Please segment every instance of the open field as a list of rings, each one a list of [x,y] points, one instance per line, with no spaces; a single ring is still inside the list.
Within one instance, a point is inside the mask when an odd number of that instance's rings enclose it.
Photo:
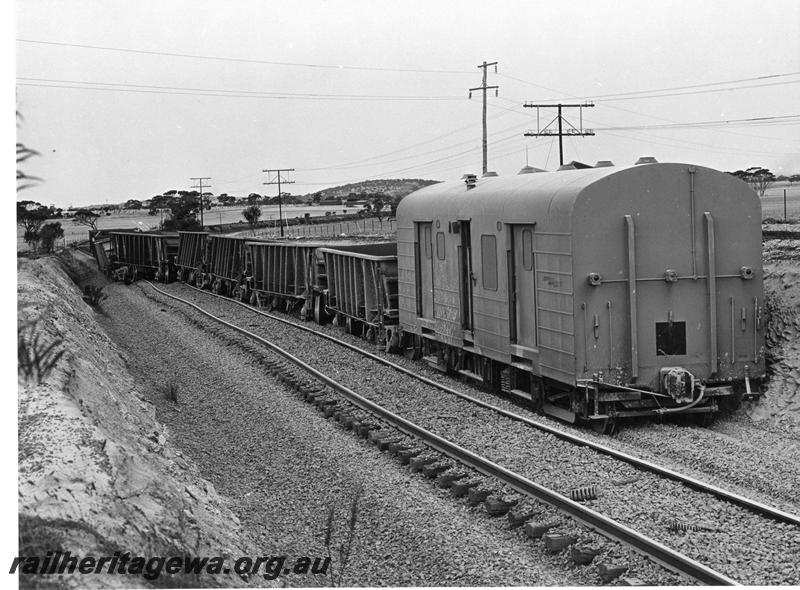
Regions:
[[[158,229],[161,220],[160,216],[150,216],[146,210],[134,211],[126,210],[99,217],[97,225],[98,229],[138,229],[147,230]],[[303,216],[308,212],[312,217],[325,216],[327,212],[338,214],[344,212],[352,213],[357,210],[353,208],[344,209],[340,206],[322,206],[288,205],[283,207],[283,219],[290,219]],[[206,225],[227,224],[245,221],[242,215],[243,207],[217,207],[204,213],[204,221]],[[51,220],[60,222],[64,231],[64,240],[66,245],[88,239],[89,227],[76,223],[71,218]],[[278,220],[278,206],[262,206],[261,221]],[[24,250],[28,248],[24,242],[22,228],[18,227],[17,232],[17,250]],[[243,230],[247,227],[245,223]]]
[[[787,182],[779,182],[770,187],[766,192],[765,196],[761,199],[762,207],[762,219],[772,218],[777,219],[784,219],[784,190],[786,193],[786,217],[790,219],[796,219],[800,218],[800,184],[797,183],[791,184]]]

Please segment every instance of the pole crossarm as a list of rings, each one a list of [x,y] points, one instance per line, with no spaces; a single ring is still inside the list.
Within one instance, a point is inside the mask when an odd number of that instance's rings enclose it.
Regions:
[[[292,184],[295,182],[281,177],[281,172],[293,172],[296,170],[292,168],[293,169],[264,169],[261,171],[268,174],[268,181],[263,183],[265,185],[272,185],[277,184],[278,186],[279,221],[281,238],[284,236],[284,231],[282,215],[282,207],[281,184]],[[275,180],[272,180],[271,174],[276,174]]]
[[[482,166],[483,174],[486,175],[488,168],[488,158],[487,154],[488,150],[487,135],[487,90],[491,89],[495,89],[495,95],[498,96],[498,92],[499,86],[495,85],[487,85],[487,71],[489,66],[494,66],[495,73],[497,73],[497,62],[484,62],[476,67],[483,70],[481,86],[469,89],[469,98],[472,99],[472,92],[478,91],[482,91]]]
[[[198,182],[198,185],[192,185],[191,188],[199,188],[200,212],[200,216],[201,230],[204,229],[204,218],[203,211],[204,213],[205,204],[203,194],[203,188],[211,188],[210,185],[203,186],[203,182],[212,178],[210,177],[191,177],[190,180]]]
[[[537,112],[537,128],[535,132],[531,130],[524,132],[524,136],[532,137],[553,136],[558,136],[559,140],[559,145],[560,165],[564,165],[563,148],[563,136],[594,136],[595,132],[591,129],[583,129],[583,108],[595,107],[594,103],[589,102],[568,104],[562,103],[548,104],[525,102],[522,107],[531,108],[536,108]],[[542,129],[539,117],[541,108],[557,108],[557,114],[555,118]],[[580,111],[580,123],[578,127],[566,120],[562,114],[563,108],[578,108]],[[549,127],[557,122],[559,128],[555,130]],[[566,123],[567,128],[563,129]]]

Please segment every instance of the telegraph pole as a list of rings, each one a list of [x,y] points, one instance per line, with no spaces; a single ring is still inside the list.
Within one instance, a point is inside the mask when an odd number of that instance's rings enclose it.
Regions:
[[[210,180],[212,177],[192,177],[190,180],[199,182],[198,183],[190,188],[199,188],[200,198],[200,203],[201,229],[205,228],[204,227],[204,223],[203,214],[204,210],[203,185],[203,180]],[[208,185],[204,188],[210,188],[210,185]]]
[[[281,177],[281,172],[291,172],[296,169],[266,169],[261,171],[268,174],[268,182],[262,183],[266,185],[278,184],[279,221],[280,225],[280,234],[282,238],[284,235],[284,229],[282,219],[282,206],[281,187],[281,183],[288,184],[294,183],[294,181],[290,181]],[[276,174],[276,178],[273,180],[270,174]]]
[[[487,67],[494,66],[495,73],[497,73],[497,62],[488,63],[485,61],[476,67],[483,69],[483,73],[482,86],[469,89],[469,98],[471,99],[473,91],[481,90],[483,99],[482,106],[482,153],[483,157],[482,162],[483,176],[487,173],[488,169],[487,156],[487,89],[495,89],[495,95],[498,95],[499,86],[495,85],[491,86],[487,86]]]
[[[590,129],[584,129],[582,125],[582,108],[593,107],[596,105],[587,102],[582,104],[539,104],[525,103],[523,107],[533,108],[537,108],[537,132],[529,131],[525,132],[523,136],[551,136],[558,135],[559,139],[559,145],[560,165],[564,165],[563,150],[563,136],[582,136],[595,135],[594,131]],[[539,108],[557,108],[557,116],[543,128],[540,127],[539,118]],[[565,119],[562,114],[562,108],[580,108],[580,124],[578,128],[574,126]],[[549,128],[556,120],[558,123],[558,131]],[[569,127],[565,132],[562,126],[562,122],[567,124]]]

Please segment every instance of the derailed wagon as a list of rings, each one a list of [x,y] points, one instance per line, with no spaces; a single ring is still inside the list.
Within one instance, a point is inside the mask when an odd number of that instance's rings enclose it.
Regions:
[[[349,333],[363,336],[370,342],[386,343],[390,348],[396,340],[396,328],[398,321],[397,262],[397,246],[394,242],[323,248],[318,249],[324,258],[326,288],[322,292],[325,312],[333,315],[335,325],[344,324]]]
[[[141,278],[149,278],[162,282],[169,282],[175,278],[174,259],[178,251],[179,237],[177,233],[161,232],[156,233],[138,232],[109,232],[111,246],[108,251],[109,269],[114,279],[131,282]]]
[[[200,281],[205,270],[208,246],[208,232],[179,231],[179,246],[175,264],[177,271],[179,280],[193,285]]]
[[[203,275],[200,287],[211,289],[214,293],[235,296],[246,282],[246,277],[251,274],[248,252],[245,246],[246,240],[240,237],[209,235],[208,240],[206,264],[206,271]]]
[[[320,280],[324,281],[324,264],[318,251],[322,242],[248,241],[246,245],[252,271],[244,288],[239,294],[242,300],[248,299],[251,304],[261,307],[282,308],[288,312],[300,308],[301,319],[306,319],[314,308],[315,294],[320,292]],[[319,318],[320,307],[318,303],[314,318]]]

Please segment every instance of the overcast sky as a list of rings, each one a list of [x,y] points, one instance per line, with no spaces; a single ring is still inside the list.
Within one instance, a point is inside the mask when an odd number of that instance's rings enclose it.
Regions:
[[[481,95],[467,90],[481,85],[481,61],[498,61],[498,74],[490,67],[487,84],[499,86],[499,97],[490,92],[488,102],[489,170],[514,175],[526,162],[553,171],[558,165],[558,140],[523,136],[524,131],[536,128],[536,110],[521,106],[527,101],[595,101],[596,107],[583,110],[583,126],[596,130],[596,136],[564,138],[565,161],[632,163],[641,155],[731,170],[760,164],[777,173],[800,173],[800,0],[721,1],[451,2],[302,1],[26,0],[16,5],[17,108],[24,118],[18,129],[18,139],[41,153],[24,168],[45,181],[17,196],[59,206],[146,199],[169,189],[189,189],[190,177],[209,176],[214,194],[276,194],[276,186],[264,186],[264,168],[295,168],[288,191],[299,194],[362,179],[403,177],[446,180],[481,171]],[[577,127],[581,113],[569,109],[564,116]],[[555,112],[541,111],[540,126],[548,124]]]

